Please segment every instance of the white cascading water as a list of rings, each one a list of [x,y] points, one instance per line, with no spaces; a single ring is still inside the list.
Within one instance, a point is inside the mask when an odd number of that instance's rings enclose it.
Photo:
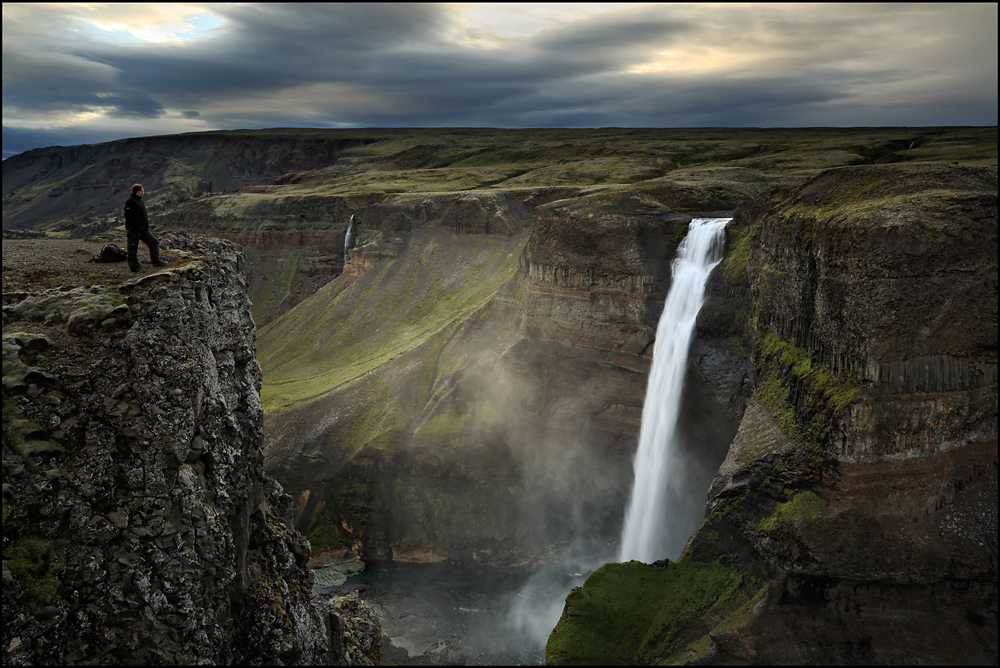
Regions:
[[[677,486],[685,474],[679,460],[676,432],[688,355],[697,316],[703,304],[705,288],[709,274],[722,258],[725,225],[732,219],[692,219],[687,235],[678,248],[678,256],[672,263],[672,282],[657,329],[652,362],[642,416],[639,444],[634,463],[635,481],[626,514],[620,549],[620,561],[636,560],[648,563],[665,558],[677,558],[685,545],[689,532],[671,527],[669,501],[671,487]]]
[[[345,235],[344,250],[344,264],[346,265],[348,258],[348,249],[352,246],[353,238],[353,222],[354,214],[352,213],[349,220],[349,225],[347,231]]]

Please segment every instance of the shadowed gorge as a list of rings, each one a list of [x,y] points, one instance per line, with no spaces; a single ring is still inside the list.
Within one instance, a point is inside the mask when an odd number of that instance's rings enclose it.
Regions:
[[[996,661],[997,155],[995,128],[463,130],[459,129],[272,130],[188,134],[28,152],[4,161],[4,375],[27,396],[32,353],[7,335],[48,318],[35,269],[8,260],[9,243],[122,239],[118,210],[132,181],[145,183],[154,230],[183,230],[165,248],[194,248],[196,234],[236,241],[244,252],[212,277],[245,295],[239,311],[243,371],[260,370],[243,400],[225,395],[225,413],[255,415],[252,464],[278,481],[291,500],[273,502],[310,544],[297,567],[343,561],[414,563],[510,582],[560,565],[565,609],[544,654],[549,663],[903,663]],[[722,262],[709,274],[684,373],[675,443],[689,488],[682,502],[664,503],[665,517],[695,531],[677,561],[605,563],[617,559],[654,350],[679,247],[694,218],[728,218]],[[96,264],[91,278],[70,272],[38,278],[83,313],[47,325],[100,338],[103,325],[83,307],[114,313],[125,297],[105,303],[86,291],[113,280]],[[386,637],[401,661],[459,662],[432,641],[403,640],[394,618]],[[549,635],[543,630],[506,629],[513,647]],[[131,396],[123,393],[107,403],[128,419]],[[175,310],[186,342],[189,304]],[[193,305],[215,299],[190,287]],[[5,408],[5,477],[10,446]]]

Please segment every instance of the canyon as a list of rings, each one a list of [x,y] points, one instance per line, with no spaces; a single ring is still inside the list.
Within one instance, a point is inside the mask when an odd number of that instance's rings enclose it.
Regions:
[[[320,656],[322,613],[308,612],[307,560],[351,557],[439,563],[465,568],[520,570],[540,567],[572,548],[614,560],[628,494],[657,322],[671,281],[670,265],[692,217],[729,217],[723,262],[711,275],[691,350],[678,428],[688,470],[672,511],[691,538],[682,554],[655,565],[607,563],[571,594],[547,648],[549,663],[682,662],[996,662],[996,191],[996,128],[779,129],[379,130],[205,133],[33,151],[4,161],[4,234],[118,239],[120,195],[134,180],[145,183],[154,226],[177,231],[166,248],[214,247],[189,232],[236,241],[244,254],[225,266],[226,290],[245,293],[247,303],[230,308],[241,323],[212,328],[212,346],[242,335],[232,358],[215,351],[216,366],[242,378],[239,393],[219,399],[214,433],[244,432],[236,467],[256,483],[235,493],[263,509],[263,526],[286,537],[295,567],[281,575],[302,607],[288,641],[299,660]],[[128,411],[177,399],[134,397],[103,385],[86,391]],[[184,315],[205,302],[184,275],[143,289],[190,291],[173,311]],[[14,315],[27,298],[4,309],[6,388],[8,331],[34,316]],[[187,422],[185,463],[195,440],[219,448]],[[353,215],[357,243],[345,252],[344,236]],[[127,428],[118,445],[144,453]],[[214,492],[213,483],[193,481],[197,499]],[[5,406],[4,468],[12,449]],[[32,360],[28,342],[11,355]],[[182,321],[171,335],[192,338]],[[225,414],[254,423],[227,425]],[[269,487],[273,476],[290,498]]]

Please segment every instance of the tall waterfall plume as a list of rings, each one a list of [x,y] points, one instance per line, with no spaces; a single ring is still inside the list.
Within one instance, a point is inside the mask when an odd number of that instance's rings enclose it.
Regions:
[[[685,475],[676,434],[684,379],[697,316],[703,304],[705,288],[709,274],[722,258],[725,226],[732,219],[692,219],[687,235],[678,248],[677,258],[672,262],[672,282],[657,329],[652,362],[642,416],[639,444],[634,463],[635,481],[626,513],[620,548],[620,559],[650,562],[664,558],[677,558],[689,537],[672,521],[672,495]]]

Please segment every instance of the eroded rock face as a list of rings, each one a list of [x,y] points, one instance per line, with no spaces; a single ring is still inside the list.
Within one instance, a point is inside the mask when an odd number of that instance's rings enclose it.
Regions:
[[[744,325],[743,337],[751,358],[753,392],[726,458],[711,487],[704,523],[690,541],[682,562],[736,568],[742,587],[717,592],[713,609],[704,612],[678,611],[648,619],[675,634],[665,642],[651,626],[633,659],[656,656],[713,663],[814,663],[989,664],[997,661],[997,342],[996,169],[939,165],[890,165],[829,170],[796,190],[775,191],[738,209],[727,240],[727,256],[710,289]],[[569,607],[550,642],[551,658],[571,662],[591,655],[575,633],[599,623],[601,612]],[[683,586],[683,597],[701,590],[694,579]],[[603,594],[596,582],[590,600]]]
[[[325,373],[316,347],[329,346],[330,357],[369,363],[354,350],[370,355],[384,347],[386,361],[340,386],[314,400],[268,414],[268,467],[297,498],[297,524],[319,549],[359,551],[368,556],[518,568],[546,562],[571,543],[612,554],[633,473],[632,465],[656,325],[670,281],[670,263],[693,215],[664,213],[663,208],[638,199],[622,214],[617,197],[557,201],[537,207],[540,196],[507,195],[400,197],[368,208],[359,216],[363,229],[344,276],[300,308],[298,330],[281,332],[272,324],[263,330],[269,375],[278,393],[299,358],[316,357],[309,373]],[[733,313],[715,308],[700,328],[701,352],[692,367],[681,432],[697,470],[689,478],[694,506],[699,507],[732,434],[749,385],[741,385],[748,366],[732,342]],[[444,313],[432,336],[415,346],[411,338],[384,345],[385,332],[418,329],[407,314],[420,311],[422,328],[439,309]],[[487,281],[496,281],[474,310],[463,313],[439,305],[464,303],[466,291],[480,290]],[[489,227],[497,215],[514,234]],[[352,333],[364,324],[364,337],[356,344]]]
[[[381,664],[381,653],[382,633],[380,619],[355,595],[336,597],[323,603],[326,614],[324,618],[330,640],[330,649],[323,664],[335,666],[376,666]]]
[[[23,320],[12,310],[4,315],[4,663],[31,665],[78,663],[233,664],[312,664],[322,662],[329,648],[323,619],[311,601],[310,544],[291,527],[291,500],[263,470],[259,366],[255,354],[255,328],[250,316],[242,254],[231,243],[179,236],[162,240],[175,258],[169,269],[111,288],[127,308],[72,334],[65,327]],[[27,371],[8,384],[8,343]]]
[[[729,631],[719,642],[731,644],[733,654],[757,661],[816,661],[818,643],[831,643],[843,659],[891,662],[996,662],[997,586],[996,169],[944,166],[833,169],[771,206],[762,216],[743,219],[751,236],[747,275],[763,339],[757,351],[759,409],[745,413],[740,434],[713,488],[708,511],[726,507],[724,523],[736,530],[732,540],[753,550],[757,571],[774,579],[767,605],[746,629]],[[771,642],[778,627],[801,638],[793,649]],[[927,595],[942,602],[937,610],[922,605]],[[830,422],[827,432],[813,427],[817,416]],[[908,632],[891,631],[905,616]],[[710,543],[701,534],[693,545],[700,549]],[[833,631],[832,618],[848,630]]]

